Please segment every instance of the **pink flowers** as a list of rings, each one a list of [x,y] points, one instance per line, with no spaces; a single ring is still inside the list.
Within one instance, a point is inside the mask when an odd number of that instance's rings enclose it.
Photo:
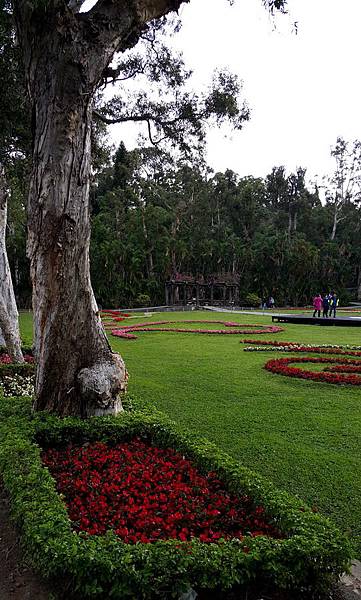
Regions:
[[[120,337],[126,339],[137,339],[137,336],[131,333],[128,333],[122,330],[112,330],[111,333],[113,336]]]
[[[234,335],[244,334],[252,332],[257,334],[276,333],[284,330],[278,326],[266,326],[250,324],[239,324],[234,322],[194,320],[186,320],[182,321],[163,321],[142,323],[130,325],[122,325],[121,328],[111,330],[113,336],[129,339],[135,339],[136,336],[129,337],[123,334],[130,332],[149,331],[158,332],[162,331],[167,332],[190,333],[203,334]],[[191,329],[181,328],[159,327],[160,325],[179,324],[178,323],[195,324],[221,324],[228,329]]]

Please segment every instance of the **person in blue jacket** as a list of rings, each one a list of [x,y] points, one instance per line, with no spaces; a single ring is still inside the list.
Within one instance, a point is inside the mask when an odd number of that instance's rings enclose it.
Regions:
[[[334,291],[331,298],[329,301],[329,316],[331,317],[333,312],[333,318],[337,317],[336,316],[336,312],[338,305],[339,301],[336,293]]]
[[[328,317],[329,305],[329,298],[327,294],[325,294],[322,301],[323,311],[323,318],[327,318]]]

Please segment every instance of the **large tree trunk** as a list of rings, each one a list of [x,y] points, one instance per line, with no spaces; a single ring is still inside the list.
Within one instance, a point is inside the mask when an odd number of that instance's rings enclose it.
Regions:
[[[7,212],[7,191],[4,170],[0,162],[0,339],[2,337],[9,354],[15,362],[24,362],[21,347],[21,343],[18,320],[18,314],[13,287],[6,249],[6,234]]]
[[[35,328],[35,349],[37,364],[35,409],[55,412],[60,415],[72,414],[86,416],[116,413],[121,409],[120,391],[125,390],[127,375],[122,359],[111,351],[102,326],[90,281],[89,268],[89,242],[90,234],[88,194],[89,190],[91,117],[93,96],[116,50],[122,51],[133,46],[148,22],[178,8],[185,0],[119,0],[115,2],[100,0],[86,13],[76,14],[82,2],[70,2],[68,6],[62,1],[32,2],[28,0],[14,0],[16,24],[24,61],[25,74],[33,111],[33,126],[34,154],[29,199],[29,225],[28,248],[33,286],[33,304]]]
[[[35,352],[37,367],[35,409],[55,412],[60,415],[79,415],[85,417],[94,415],[115,414],[122,409],[120,393],[125,389],[127,376],[124,364],[120,356],[112,352],[103,328],[90,282],[89,263],[90,224],[89,213],[90,143],[92,108],[92,89],[83,64],[80,47],[78,57],[66,50],[67,39],[58,35],[47,38],[45,34],[32,51],[29,66],[29,84],[33,107],[34,139],[33,167],[30,185],[28,212],[28,255],[30,259],[33,288],[33,302],[35,337]]]

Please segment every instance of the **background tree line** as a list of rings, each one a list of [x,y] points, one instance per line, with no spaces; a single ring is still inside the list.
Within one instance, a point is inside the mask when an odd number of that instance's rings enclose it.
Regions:
[[[305,304],[315,291],[335,288],[346,301],[360,295],[360,205],[357,198],[349,198],[338,211],[339,221],[334,234],[335,203],[333,196],[326,196],[326,202],[321,202],[318,188],[308,189],[303,168],[288,176],[284,167],[275,167],[266,178],[240,177],[231,170],[210,175],[204,165],[179,164],[176,168],[170,156],[149,149],[128,152],[122,143],[110,164],[100,169],[94,181],[91,197],[92,213],[91,266],[93,284],[98,301],[104,306],[131,306],[148,302],[156,304],[164,302],[164,282],[176,272],[205,276],[217,273],[239,274],[241,297],[253,292],[262,296],[272,293],[279,303]],[[25,252],[26,223],[22,180],[23,171],[13,171],[8,233],[8,253],[13,275],[15,291],[20,306],[30,306],[31,289]]]
[[[191,94],[184,86],[190,76],[181,58],[172,56],[165,43],[168,24],[159,24],[155,36],[147,32],[142,41],[142,52],[133,52],[121,59],[115,69],[105,75],[108,80],[116,80],[120,86],[139,75],[162,90],[160,102],[150,97],[140,88],[129,103],[122,102],[121,94],[104,104],[99,93],[93,129],[93,156],[91,272],[96,296],[102,306],[128,306],[147,303],[164,303],[164,282],[176,272],[198,275],[230,273],[239,275],[241,298],[252,292],[260,296],[272,294],[278,303],[305,304],[315,291],[335,288],[346,301],[351,297],[361,298],[360,189],[360,142],[350,144],[339,138],[332,152],[336,164],[334,173],[324,183],[321,195],[315,185],[311,189],[306,185],[304,168],[288,175],[283,167],[275,167],[265,179],[251,177],[241,178],[234,172],[210,173],[202,159],[205,136],[204,123],[211,118],[219,122],[228,119],[236,129],[250,116],[240,94],[241,86],[230,73],[218,73],[205,96]],[[1,101],[0,162],[4,163],[10,196],[7,235],[7,247],[18,306],[31,306],[31,288],[26,248],[26,201],[30,164],[30,122],[22,77],[19,71],[19,49],[15,42],[10,5],[2,0],[0,16],[0,72],[5,83]],[[111,159],[103,136],[107,122],[145,121],[153,147],[128,152],[122,143]],[[170,154],[161,150],[157,141],[165,139]]]
[[[93,214],[91,252],[92,280],[99,302],[104,306],[131,306],[145,301],[144,294],[153,304],[164,303],[164,282],[176,272],[205,276],[217,273],[239,274],[241,297],[253,292],[261,296],[272,293],[280,304],[289,303],[294,305],[308,303],[316,291],[336,289],[345,301],[356,297],[360,282],[360,205],[356,194],[345,199],[342,206],[329,181],[325,201],[321,203],[319,191],[315,185],[311,191],[306,185],[304,168],[288,175],[283,167],[275,167],[266,178],[240,177],[231,170],[211,175],[203,165],[174,164],[169,157],[149,151],[127,152],[122,143],[111,164],[100,172],[92,193]],[[337,230],[333,231],[336,208],[338,212]]]
[[[275,167],[266,178],[240,177],[231,170],[213,174],[202,164],[177,162],[169,155],[150,148],[128,152],[122,142],[113,158],[109,159],[103,145],[99,145],[97,154],[100,167],[94,177],[91,198],[92,211],[91,276],[97,300],[103,306],[131,306],[164,303],[164,282],[175,273],[209,276],[213,274],[230,273],[239,275],[241,298],[252,292],[262,297],[272,293],[278,304],[302,305],[309,302],[315,292],[336,289],[344,301],[361,297],[361,217],[359,197],[355,192],[341,201],[332,184],[335,177],[330,178],[322,203],[318,186],[307,186],[305,168],[289,175],[283,166]],[[24,201],[23,169],[12,170],[7,246],[19,306],[30,306],[31,294],[28,265],[25,255],[26,223]]]

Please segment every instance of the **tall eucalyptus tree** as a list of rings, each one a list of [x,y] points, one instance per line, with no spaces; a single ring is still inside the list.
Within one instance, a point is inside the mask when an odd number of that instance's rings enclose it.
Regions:
[[[28,254],[31,265],[37,367],[35,409],[44,409],[60,414],[101,415],[121,411],[120,392],[126,387],[127,373],[122,359],[112,352],[102,327],[89,276],[89,241],[90,235],[88,195],[91,165],[90,146],[93,103],[95,93],[108,77],[110,65],[116,52],[123,52],[135,46],[142,35],[167,14],[178,9],[186,0],[99,0],[88,12],[80,12],[84,0],[13,0],[18,39],[22,52],[26,83],[31,103],[33,132],[33,162],[28,207]],[[279,9],[285,3],[281,0],[266,0],[269,7]],[[218,94],[209,95],[210,108],[217,107]],[[171,124],[164,121],[162,127]]]

